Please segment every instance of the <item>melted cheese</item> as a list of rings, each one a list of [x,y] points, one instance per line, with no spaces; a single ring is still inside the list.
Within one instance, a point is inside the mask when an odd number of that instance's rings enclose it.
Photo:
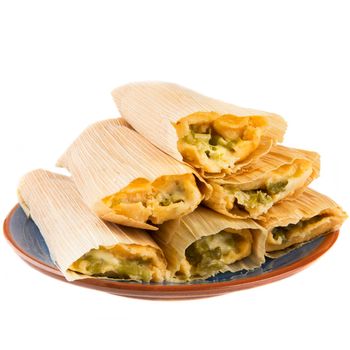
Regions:
[[[230,265],[250,255],[252,250],[252,235],[248,229],[239,231],[227,229],[216,234],[204,237],[190,245],[186,250],[186,256],[181,263],[175,276],[181,279],[186,279],[204,276],[213,275],[221,271],[227,271]]]
[[[193,114],[178,121],[175,126],[178,134],[178,149],[185,161],[197,168],[200,168],[209,173],[219,173],[223,171],[229,172],[229,168],[233,167],[236,163],[245,159],[258,147],[261,139],[263,128],[266,124],[263,117],[238,117],[231,115],[220,115],[214,112],[208,113],[201,112]]]
[[[253,218],[257,218],[268,211],[274,204],[304,186],[305,183],[311,174],[312,172],[312,166],[310,162],[305,160],[296,160],[291,164],[285,165],[268,174],[265,178],[263,178],[257,183],[250,185],[252,187],[243,187],[243,189],[229,185],[221,185],[224,189],[224,200],[226,204],[226,210],[231,211],[239,204]],[[278,184],[282,184],[279,190],[273,191],[274,185],[278,188]]]
[[[152,182],[145,179],[136,179],[123,189],[117,193],[103,199],[103,202],[117,214],[125,216],[141,222],[146,222],[149,220],[155,224],[160,224],[168,220],[175,219],[179,217],[191,213],[199,204],[202,197],[197,185],[193,174],[185,174],[183,175],[169,175],[160,177]]]
[[[307,220],[303,220],[284,229],[283,235],[274,235],[272,231],[269,232],[266,243],[266,251],[269,252],[280,250],[287,248],[296,244],[306,242],[316,237],[331,231],[334,229],[334,224],[332,216],[326,214],[324,215],[316,216]]]
[[[107,277],[119,279],[127,279],[146,282],[153,281],[160,282],[164,280],[165,266],[164,261],[159,257],[155,248],[147,246],[141,246],[132,244],[128,245],[120,244],[109,248],[100,246],[98,249],[92,249],[87,253],[71,265],[70,270],[89,276],[102,277]]]

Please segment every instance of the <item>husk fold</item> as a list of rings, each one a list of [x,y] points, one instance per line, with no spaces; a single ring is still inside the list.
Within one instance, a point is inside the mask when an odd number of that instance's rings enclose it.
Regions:
[[[273,206],[268,213],[264,215],[264,220],[259,222],[263,226],[268,229],[278,226],[285,226],[291,223],[294,224],[303,219],[310,218],[326,210],[339,210],[339,217],[346,217],[345,213],[336,202],[327,196],[307,187],[303,193],[296,197],[293,197],[280,202]]]
[[[243,169],[231,176],[228,176],[223,179],[217,179],[216,182],[223,184],[235,184],[239,185],[244,183],[253,182],[274,170],[275,170],[284,165],[289,164],[298,159],[304,159],[311,162],[313,171],[308,180],[309,183],[318,177],[320,172],[320,157],[318,153],[311,151],[287,147],[281,145],[277,145],[271,148],[270,152],[256,160]]]

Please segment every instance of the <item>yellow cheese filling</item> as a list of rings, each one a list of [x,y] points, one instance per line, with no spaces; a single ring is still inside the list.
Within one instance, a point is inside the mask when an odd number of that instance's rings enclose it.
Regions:
[[[223,199],[227,211],[235,210],[238,212],[243,212],[248,213],[251,217],[256,218],[265,213],[277,202],[304,186],[306,181],[312,173],[312,163],[306,160],[296,160],[291,164],[286,164],[271,172],[267,176],[262,179],[246,185],[238,186],[227,184],[221,185],[223,189]],[[219,190],[217,186],[213,186],[214,190]]]
[[[148,246],[141,246],[133,244],[120,244],[109,248],[101,246],[97,249],[92,249],[76,261],[70,266],[70,270],[87,276],[102,277],[117,279],[123,279],[148,282],[152,281],[157,282],[163,282],[165,275],[165,263],[163,259],[155,248]]]
[[[199,168],[208,173],[219,173],[223,171],[229,173],[231,168],[237,163],[248,157],[259,146],[264,127],[267,125],[265,118],[256,116],[244,117],[237,117],[233,115],[220,115],[214,112],[198,112],[179,120],[175,125],[178,137],[178,150],[182,155],[184,160],[196,168]]]
[[[185,251],[185,258],[181,263],[179,270],[176,273],[176,277],[180,279],[186,279],[214,275],[221,271],[225,271],[229,269],[229,265],[250,255],[252,250],[252,236],[249,229],[241,230],[235,230],[227,229],[216,234],[204,237],[191,244]]]
[[[170,175],[162,176],[151,182],[146,179],[139,178],[133,181],[127,186],[120,191],[110,196],[104,198],[103,202],[117,214],[142,222],[150,221],[154,224],[161,224],[166,221],[174,219],[190,213],[198,206],[202,198],[201,194],[196,184],[195,178],[193,174],[186,174],[182,175]]]

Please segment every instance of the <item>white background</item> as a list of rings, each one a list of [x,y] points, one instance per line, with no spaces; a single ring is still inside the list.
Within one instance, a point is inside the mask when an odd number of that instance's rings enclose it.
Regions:
[[[350,22],[347,1],[97,1],[0,1],[0,124],[1,176],[0,209],[2,219],[16,202],[16,186],[20,176],[33,168],[42,167],[52,169],[57,158],[84,127],[97,120],[118,115],[110,95],[111,89],[127,82],[141,80],[160,80],[176,82],[210,95],[244,106],[272,111],[283,115],[289,123],[285,144],[318,151],[322,157],[322,172],[314,187],[330,195],[350,212],[348,150],[350,145],[349,124],[350,56],[349,48]],[[209,299],[175,302],[144,301],[124,298],[77,287],[54,280],[32,269],[18,258],[1,235],[0,242],[0,349],[65,349],[69,348],[102,349],[108,348],[129,349],[221,349],[225,348],[294,349],[302,348],[335,349],[349,349],[350,290],[349,285],[349,223],[346,223],[335,246],[310,268],[290,278],[265,286]]]

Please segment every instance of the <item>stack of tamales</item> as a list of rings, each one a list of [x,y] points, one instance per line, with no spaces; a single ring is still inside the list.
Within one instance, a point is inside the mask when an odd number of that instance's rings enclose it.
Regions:
[[[100,121],[88,127],[63,154],[57,164],[70,172],[70,178],[39,169],[31,172],[23,177],[18,190],[19,201],[25,212],[33,218],[47,243],[52,258],[68,280],[83,278],[107,278],[148,282],[174,281],[181,282],[207,278],[221,272],[255,269],[265,262],[265,257],[276,258],[319,236],[338,230],[347,216],[340,207],[329,198],[307,187],[319,175],[320,161],[318,153],[276,145],[283,140],[287,124],[279,115],[239,107],[210,98],[174,84],[162,83],[134,83],[115,89],[112,94],[123,118]]]

